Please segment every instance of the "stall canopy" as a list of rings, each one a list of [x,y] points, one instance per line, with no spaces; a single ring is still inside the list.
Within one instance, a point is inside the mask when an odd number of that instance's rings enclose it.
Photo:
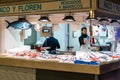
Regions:
[[[22,15],[35,14],[39,15],[42,14],[46,14],[61,13],[65,13],[74,12],[72,13],[79,12],[89,12],[91,10],[96,10],[97,13],[96,13],[98,17],[106,17],[116,19],[120,19],[120,4],[119,6],[120,1],[118,0],[89,0],[85,1],[87,0],[24,0],[26,1],[22,0],[0,0],[0,16],[4,16],[17,15]]]

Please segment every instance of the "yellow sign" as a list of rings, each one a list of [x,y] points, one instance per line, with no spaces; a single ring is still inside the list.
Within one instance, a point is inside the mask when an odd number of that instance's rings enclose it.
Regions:
[[[91,4],[90,6],[91,2],[91,0],[86,0],[88,1],[84,0],[64,0],[66,1],[60,0],[62,1],[54,1],[50,2],[38,3],[34,3],[24,4],[16,5],[4,6],[0,6],[0,15],[3,14],[10,14],[15,13],[13,14],[18,13],[26,13],[38,11],[50,11],[63,10],[67,10],[82,9],[87,9],[91,8]]]

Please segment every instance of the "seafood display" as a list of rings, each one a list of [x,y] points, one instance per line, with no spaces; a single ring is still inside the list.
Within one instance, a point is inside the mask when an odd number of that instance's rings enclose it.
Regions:
[[[48,60],[56,61],[64,63],[68,63],[83,64],[98,65],[104,63],[104,62],[108,62],[115,61],[120,59],[120,55],[115,53],[109,52],[99,52],[87,51],[89,52],[81,51],[76,51],[76,52],[73,56],[73,54],[66,53],[62,54],[48,54],[50,53],[46,50],[41,52],[39,52],[28,50],[22,50],[24,51],[19,51],[13,54],[12,55],[11,53],[12,57],[22,58],[33,59],[42,60],[46,60],[50,61]]]

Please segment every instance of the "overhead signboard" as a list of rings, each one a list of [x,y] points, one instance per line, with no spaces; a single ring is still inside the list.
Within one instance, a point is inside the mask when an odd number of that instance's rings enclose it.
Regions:
[[[0,4],[3,3],[12,3],[10,2],[14,3],[18,2],[16,3],[21,2],[23,1],[24,2],[28,1],[26,2],[37,1],[43,1],[41,2],[45,1],[43,2],[47,1],[51,1],[51,0],[0,0]],[[53,0],[52,1],[56,1],[57,0]]]
[[[97,6],[101,9],[102,9],[116,13],[120,13],[120,5],[118,4],[113,3],[106,0],[99,0],[99,5]]]
[[[45,2],[40,3],[40,2],[29,3],[25,4],[17,4],[15,5],[11,4],[13,5],[4,6],[0,6],[0,15],[5,14],[12,14],[15,13],[13,14],[24,13],[36,12],[49,11],[57,11],[66,10],[70,10],[85,9],[90,9],[91,7],[91,0],[86,0],[88,1],[84,0],[63,0],[65,1],[62,0],[61,1],[57,1]]]

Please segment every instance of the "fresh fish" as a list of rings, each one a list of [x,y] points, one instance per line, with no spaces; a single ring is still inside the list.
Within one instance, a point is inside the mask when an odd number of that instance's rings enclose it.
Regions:
[[[6,21],[8,24],[7,28],[12,27],[15,29],[28,29],[32,27],[33,25],[30,23],[24,18],[19,18],[18,21],[15,21],[10,23],[10,22],[6,20]]]

